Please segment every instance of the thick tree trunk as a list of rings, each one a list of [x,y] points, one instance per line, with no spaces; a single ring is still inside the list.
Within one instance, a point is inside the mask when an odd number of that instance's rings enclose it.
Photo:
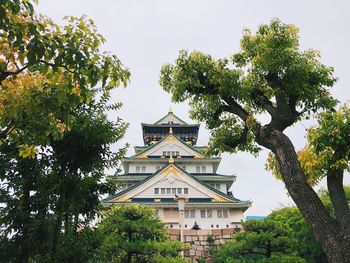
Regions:
[[[341,229],[331,217],[315,192],[307,182],[305,175],[300,165],[293,145],[287,136],[280,131],[269,126],[262,126],[256,136],[256,141],[261,145],[271,150],[275,155],[280,167],[282,178],[289,193],[303,215],[315,237],[321,246],[327,257],[329,263],[339,263],[350,262],[350,250],[345,250],[344,241],[341,233]]]

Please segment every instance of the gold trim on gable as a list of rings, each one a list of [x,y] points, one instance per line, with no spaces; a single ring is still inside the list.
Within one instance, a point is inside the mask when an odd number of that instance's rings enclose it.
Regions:
[[[118,198],[113,200],[115,202],[130,202],[131,201],[130,196],[126,195],[126,196]]]
[[[212,202],[228,202],[227,199],[219,197],[216,197],[212,199]]]
[[[172,165],[167,168],[166,169],[163,173],[164,176],[168,176],[171,172],[172,173],[176,175],[179,175],[180,174],[178,169],[177,169]]]
[[[176,141],[176,137],[170,133],[166,138],[166,142],[168,143],[171,142],[175,142]]]

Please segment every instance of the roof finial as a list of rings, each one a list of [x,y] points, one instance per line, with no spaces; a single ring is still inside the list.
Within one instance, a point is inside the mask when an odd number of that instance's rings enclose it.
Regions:
[[[171,107],[170,105],[168,113],[172,113],[173,112]]]
[[[174,159],[172,155],[172,152],[170,152],[170,155],[168,163],[171,164],[175,163],[174,162]]]
[[[169,129],[169,134],[173,134],[173,130],[171,126]]]

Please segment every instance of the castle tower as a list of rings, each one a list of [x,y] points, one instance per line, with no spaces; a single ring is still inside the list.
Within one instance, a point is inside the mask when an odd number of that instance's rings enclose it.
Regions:
[[[241,222],[244,218],[243,212],[251,206],[251,201],[242,201],[234,197],[229,190],[236,177],[232,175],[225,175],[217,174],[217,170],[221,160],[219,157],[209,157],[205,155],[206,147],[196,145],[198,136],[199,124],[188,124],[176,116],[170,108],[169,113],[153,124],[142,123],[144,146],[135,146],[135,154],[123,160],[124,173],[116,177],[121,189],[117,194],[102,201],[102,205],[120,205],[137,203],[147,205],[155,209],[160,219],[165,223],[167,228],[180,229],[183,221],[182,229],[208,229],[241,228]],[[183,216],[179,212],[179,199],[185,200]]]

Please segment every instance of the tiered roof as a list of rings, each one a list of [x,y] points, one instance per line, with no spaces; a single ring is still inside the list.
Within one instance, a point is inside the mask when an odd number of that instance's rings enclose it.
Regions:
[[[184,141],[189,143],[195,145],[197,141],[200,124],[188,124],[182,120],[173,113],[170,108],[168,114],[163,117],[159,120],[152,124],[141,123],[143,134],[144,145],[150,145],[166,137],[169,132],[169,128],[172,128],[173,132],[176,136],[180,138]]]

